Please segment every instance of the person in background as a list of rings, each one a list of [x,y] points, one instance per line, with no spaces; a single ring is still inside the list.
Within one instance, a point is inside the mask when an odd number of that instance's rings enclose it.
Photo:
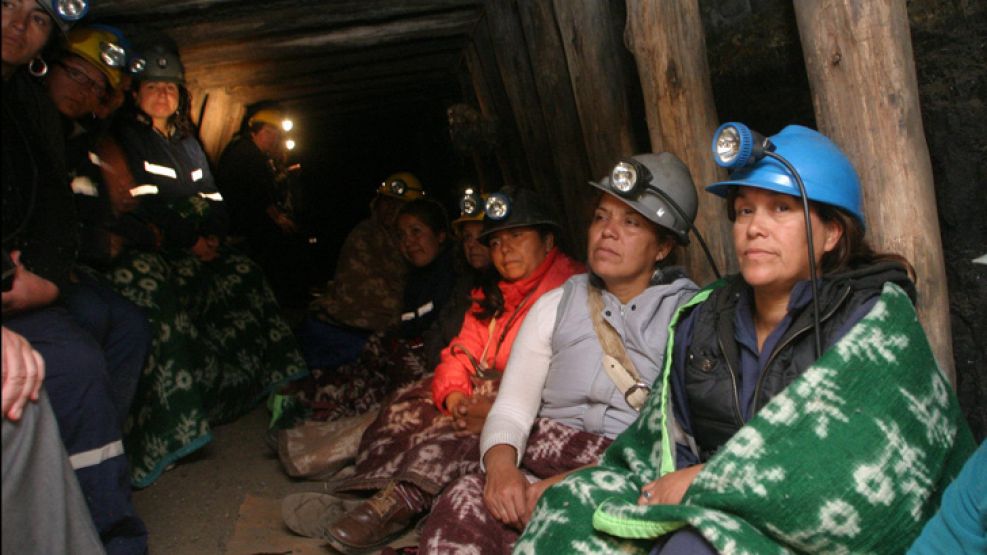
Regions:
[[[281,300],[289,294],[286,288],[293,272],[285,267],[286,249],[290,243],[285,239],[298,231],[297,223],[279,206],[276,180],[279,167],[276,160],[283,152],[282,122],[285,118],[282,112],[275,108],[262,108],[247,116],[243,130],[226,146],[220,157],[216,173],[217,184],[230,211],[231,235],[246,239],[246,251],[265,271],[269,281]]]
[[[501,279],[473,292],[474,303],[459,333],[443,351],[434,376],[400,389],[362,436],[356,462],[356,475],[335,485],[335,492],[377,492],[369,499],[337,519],[322,501],[330,496],[306,494],[287,497],[281,507],[287,526],[300,535],[323,538],[342,553],[357,553],[380,546],[408,528],[416,518],[427,511],[436,495],[452,480],[479,467],[478,436],[521,323],[538,298],[584,268],[561,252],[555,244],[559,227],[532,191],[505,189],[497,193],[499,218],[493,218],[488,206],[480,239],[489,246],[491,259]]]
[[[10,283],[5,283],[2,299],[3,328],[24,338],[43,357],[46,367],[44,386],[57,421],[59,432],[100,537],[108,553],[143,554],[147,549],[147,531],[133,507],[117,407],[114,402],[104,354],[88,332],[82,329],[58,300],[68,283],[76,256],[77,228],[65,162],[64,135],[55,109],[34,77],[42,77],[49,67],[43,58],[50,59],[73,22],[63,19],[49,1],[9,0],[2,4],[2,77],[3,233],[4,271],[12,270]],[[18,350],[4,347],[3,357],[13,357]],[[4,394],[8,396],[10,383],[4,383]]]
[[[601,190],[588,231],[587,259],[590,273],[573,276],[564,285],[542,296],[528,314],[512,349],[499,392],[482,431],[480,451],[484,474],[466,475],[449,486],[435,504],[422,529],[419,550],[488,553],[509,552],[543,492],[578,467],[595,464],[607,444],[636,419],[651,384],[658,378],[666,355],[667,327],[673,315],[699,288],[673,265],[675,244],[686,244],[698,202],[691,175],[685,165],[670,153],[636,155],[631,159],[654,176],[632,196],[621,196],[610,185],[609,177],[591,185]],[[666,198],[686,212],[679,216]]]
[[[424,197],[425,191],[419,180],[409,172],[399,172],[389,176],[378,188],[371,206],[371,216],[360,222],[348,235],[339,254],[335,276],[309,308],[309,315],[296,330],[306,362],[310,369],[332,369],[356,359],[372,333],[385,331],[399,321],[407,267],[398,247],[396,223],[398,213],[403,204]]]
[[[119,31],[109,27],[74,27],[67,35],[67,46],[53,62],[44,81],[46,91],[61,115],[67,148],[68,180],[75,196],[77,210],[82,221],[79,261],[103,269],[111,258],[110,245],[113,239],[110,202],[92,151],[107,129],[102,120],[95,118],[96,112],[111,116],[106,104],[122,98],[119,88],[125,83],[123,68],[109,65],[101,56],[101,44],[113,44],[124,48],[130,45]],[[151,333],[147,318],[138,307],[113,290],[98,271],[76,265],[63,292],[63,301],[73,316],[100,344],[105,354],[121,425],[125,424],[150,347]]]
[[[331,421],[369,411],[395,390],[431,372],[426,355],[425,334],[437,325],[441,312],[449,301],[459,277],[455,262],[455,252],[445,208],[433,200],[418,199],[402,205],[397,220],[400,253],[410,266],[407,275],[400,323],[385,331],[372,334],[356,362],[344,364],[334,369],[313,371],[312,384],[298,384],[304,388],[299,394],[302,402],[313,409],[313,420]],[[304,456],[295,450],[293,457]]]
[[[151,360],[139,387],[131,426],[127,431],[127,446],[134,469],[133,482],[140,487],[149,485],[171,464],[211,441],[211,425],[239,418],[275,389],[307,373],[293,336],[259,268],[254,262],[223,242],[227,223],[224,201],[216,186],[188,112],[191,100],[184,83],[184,67],[172,41],[165,38],[146,44],[141,53],[147,60],[146,69],[133,81],[132,105],[116,119],[113,137],[97,154],[105,163],[102,174],[111,189],[128,191],[135,204],[115,208],[143,222],[143,229],[124,239],[124,245],[107,274],[116,289],[145,310],[155,329]]]

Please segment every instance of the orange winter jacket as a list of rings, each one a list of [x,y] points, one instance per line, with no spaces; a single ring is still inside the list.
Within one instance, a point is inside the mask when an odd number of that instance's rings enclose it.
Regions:
[[[490,320],[479,320],[475,315],[483,298],[482,289],[473,290],[473,305],[467,313],[459,333],[441,353],[441,360],[436,369],[432,384],[433,398],[437,407],[445,413],[445,400],[448,395],[458,391],[470,396],[473,390],[471,377],[474,373],[473,364],[463,350],[467,350],[478,361],[487,346],[485,362],[487,369],[502,373],[506,366],[512,344],[527,312],[542,294],[562,285],[572,275],[586,272],[583,264],[568,257],[557,248],[553,248],[532,275],[516,282],[501,281],[498,285],[504,297],[504,312],[497,317],[492,335],[489,328]]]

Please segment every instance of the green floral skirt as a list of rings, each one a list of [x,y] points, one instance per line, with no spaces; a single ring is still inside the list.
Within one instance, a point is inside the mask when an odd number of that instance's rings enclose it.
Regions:
[[[154,341],[124,431],[125,448],[130,461],[133,486],[145,487],[154,482],[170,464],[212,441],[211,425],[232,421],[252,409],[259,401],[279,386],[308,373],[290,328],[280,316],[279,308],[258,266],[247,257],[223,246],[218,258],[205,264],[186,251],[123,252],[108,275],[115,289],[145,310],[154,331]]]

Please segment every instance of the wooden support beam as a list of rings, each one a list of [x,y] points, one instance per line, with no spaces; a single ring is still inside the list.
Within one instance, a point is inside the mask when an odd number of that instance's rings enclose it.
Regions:
[[[955,384],[947,287],[931,165],[922,123],[908,18],[904,0],[872,0],[865,2],[846,0],[803,0],[794,4],[819,129],[842,147],[860,174],[869,238],[876,249],[904,254],[915,267],[919,291],[918,312],[943,373]]]
[[[624,23],[616,4],[607,1],[575,2],[568,0],[554,0],[553,4],[571,84],[592,176],[597,179],[608,173],[617,159],[637,153],[641,147],[634,138],[628,92],[631,86],[638,86],[635,79],[628,77],[626,69],[634,63],[622,42]],[[551,34],[552,29],[546,29],[545,34]]]
[[[214,165],[218,163],[219,157],[225,147],[238,130],[245,111],[245,106],[219,88],[210,90],[196,91],[194,97],[202,98],[205,103],[205,109],[202,113],[202,118],[199,122],[199,137],[207,155]]]
[[[482,22],[487,26],[500,77],[506,91],[520,136],[524,154],[531,172],[531,182],[529,186],[540,194],[548,201],[558,194],[558,178],[555,172],[556,165],[546,128],[547,123],[544,118],[533,71],[528,57],[524,34],[514,3],[510,0],[490,0],[487,4],[486,16]],[[551,205],[551,209],[561,223],[563,214],[558,205]]]
[[[705,49],[705,39],[697,0],[670,2],[662,0],[627,0],[627,27],[625,40],[636,60],[643,92],[652,151],[671,151],[689,167],[698,190],[699,209],[695,224],[704,236],[721,271],[725,273],[735,271],[737,266],[732,244],[731,225],[727,218],[723,201],[703,191],[705,186],[725,177],[725,173],[711,160],[710,145],[717,122]],[[693,240],[686,252],[686,266],[694,280],[702,284],[711,281],[713,274],[697,241]]]
[[[527,186],[532,182],[531,171],[524,154],[515,116],[498,70],[492,42],[487,25],[483,21],[474,31],[471,42],[465,51],[464,61],[469,72],[480,110],[484,117],[495,122],[497,130],[497,143],[495,151],[502,179],[501,183],[493,182],[494,187],[487,192],[499,189],[501,185]]]
[[[546,200],[561,200],[561,220],[573,255],[581,259],[585,258],[586,233],[589,221],[589,204],[595,195],[587,183],[593,177],[589,163],[571,79],[564,54],[563,42],[551,3],[540,0],[517,0],[516,7],[524,35],[525,51],[517,53],[529,60],[536,94],[534,98],[547,139],[547,147],[552,153],[551,179]],[[522,116],[530,118],[532,114],[526,113]]]

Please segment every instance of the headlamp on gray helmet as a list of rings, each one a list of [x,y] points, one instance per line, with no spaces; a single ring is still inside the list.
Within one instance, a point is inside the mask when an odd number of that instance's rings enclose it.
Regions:
[[[495,192],[490,195],[487,200],[485,206],[485,210],[486,218],[496,221],[500,221],[505,219],[510,215],[512,202],[509,196],[501,192]]]

